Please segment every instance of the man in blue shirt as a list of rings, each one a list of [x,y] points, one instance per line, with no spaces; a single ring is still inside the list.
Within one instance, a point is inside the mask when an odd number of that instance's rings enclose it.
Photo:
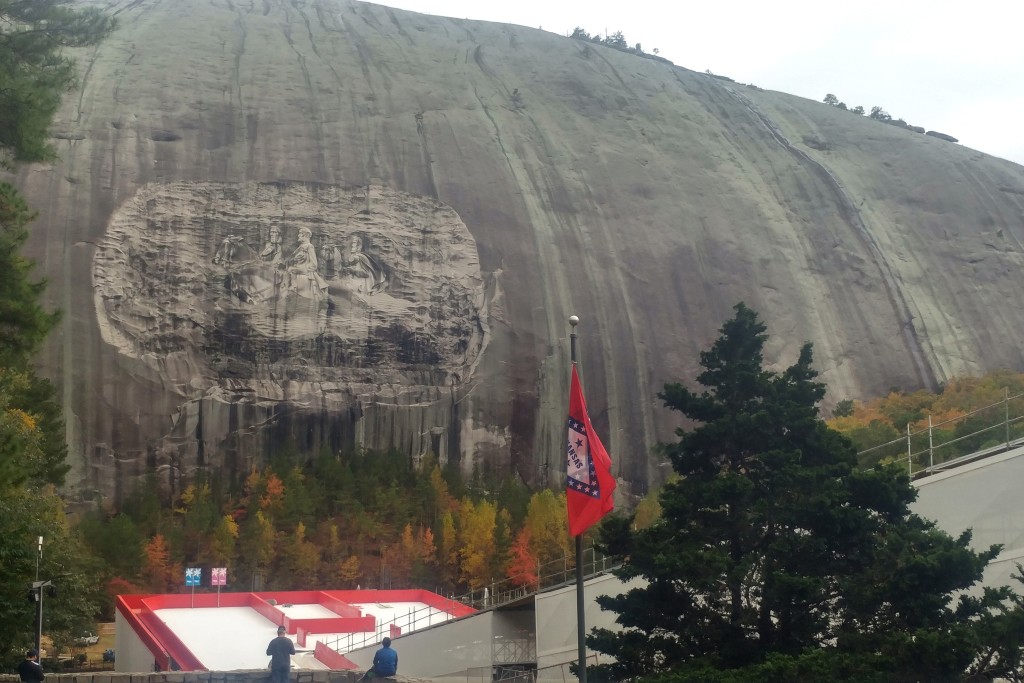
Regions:
[[[359,680],[372,680],[378,678],[391,678],[397,673],[398,659],[397,652],[390,647],[391,641],[390,637],[385,637],[382,642],[382,647],[375,653],[372,668]]]

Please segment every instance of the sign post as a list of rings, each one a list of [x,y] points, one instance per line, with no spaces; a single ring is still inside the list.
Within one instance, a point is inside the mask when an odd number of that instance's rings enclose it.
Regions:
[[[201,568],[195,567],[197,568],[185,568],[185,586],[193,588],[192,589],[191,607],[194,608],[194,591],[195,587],[201,585]]]
[[[220,607],[220,595],[221,587],[226,585],[227,569],[223,567],[221,568],[213,568],[211,571],[211,585],[217,586],[217,606]]]

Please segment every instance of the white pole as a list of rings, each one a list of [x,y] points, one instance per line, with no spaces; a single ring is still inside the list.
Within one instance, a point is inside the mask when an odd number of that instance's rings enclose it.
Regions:
[[[929,451],[929,460],[930,464],[929,467],[930,471],[934,466],[933,445],[932,418],[930,414],[928,417]]]
[[[912,459],[911,436],[911,431],[910,424],[908,421],[907,426],[907,442],[908,464],[908,475],[912,476],[913,472],[912,467]]]

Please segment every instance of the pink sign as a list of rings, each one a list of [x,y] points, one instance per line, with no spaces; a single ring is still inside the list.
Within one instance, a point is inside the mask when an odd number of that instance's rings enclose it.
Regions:
[[[216,586],[226,586],[227,568],[213,568],[211,572],[211,585]]]

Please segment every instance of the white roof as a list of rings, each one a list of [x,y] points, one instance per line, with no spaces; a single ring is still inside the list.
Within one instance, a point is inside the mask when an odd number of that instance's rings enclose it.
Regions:
[[[165,623],[207,669],[218,671],[267,668],[270,662],[265,648],[276,635],[277,625],[250,607],[217,607],[213,608],[168,608],[155,610],[154,614]],[[309,634],[303,649],[296,643],[296,656],[292,658],[292,668],[309,669],[323,669],[327,668],[313,657],[313,651],[318,641],[342,653],[375,644],[390,633],[390,625],[398,626],[403,634],[448,621],[452,617],[447,613],[420,602],[390,602],[386,603],[351,603],[365,614],[376,617],[377,628],[375,632]],[[277,604],[277,609],[296,619],[332,618],[340,616],[321,604]],[[288,635],[295,643],[295,634]]]

